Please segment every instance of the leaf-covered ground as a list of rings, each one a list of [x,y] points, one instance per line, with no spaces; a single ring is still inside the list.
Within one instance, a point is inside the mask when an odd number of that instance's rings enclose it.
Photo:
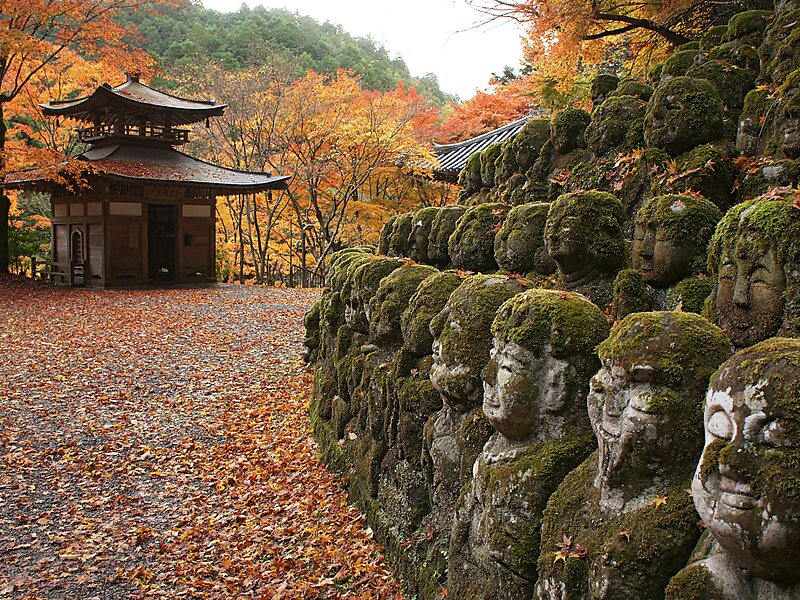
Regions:
[[[312,380],[300,362],[302,315],[317,294],[312,291],[226,286],[188,290],[97,291],[56,288],[17,278],[0,279],[0,598],[360,598],[399,598],[399,591],[358,511],[348,506],[340,481],[320,464],[305,412]]]

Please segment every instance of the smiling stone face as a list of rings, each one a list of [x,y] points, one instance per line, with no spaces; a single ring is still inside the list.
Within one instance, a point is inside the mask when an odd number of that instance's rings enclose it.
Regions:
[[[745,347],[776,335],[796,336],[798,332],[798,290],[797,281],[800,276],[800,260],[797,245],[794,241],[800,233],[800,211],[793,207],[790,197],[785,199],[758,199],[737,205],[730,209],[717,227],[709,249],[709,267],[716,276],[716,285],[713,295],[718,321],[737,347]]]
[[[601,504],[605,509],[616,510],[651,486],[655,480],[677,484],[689,477],[702,444],[702,432],[699,421],[706,384],[712,372],[730,353],[729,341],[721,331],[696,314],[675,312],[633,313],[617,324],[609,337],[597,349],[604,366],[592,379],[587,401],[590,420],[598,441],[599,455],[597,483],[601,493]]]
[[[693,497],[700,516],[720,545],[736,562],[757,577],[789,583],[800,581],[797,566],[800,562],[800,413],[800,341],[786,338],[773,338],[740,352],[723,364],[711,383],[704,412],[705,447],[692,484]]]

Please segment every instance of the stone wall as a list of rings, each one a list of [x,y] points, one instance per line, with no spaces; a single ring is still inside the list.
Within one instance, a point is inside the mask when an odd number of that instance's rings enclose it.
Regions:
[[[567,109],[550,120],[533,119],[512,139],[472,156],[461,175],[461,205],[421,210],[389,219],[377,248],[349,248],[332,255],[324,294],[306,316],[306,359],[314,370],[315,389],[309,412],[324,460],[340,472],[410,592],[424,598],[503,598],[571,599],[576,598],[800,598],[800,198],[796,189],[800,175],[800,10],[783,1],[776,10],[743,12],[675,52],[643,82],[600,73],[592,83],[593,112]]]

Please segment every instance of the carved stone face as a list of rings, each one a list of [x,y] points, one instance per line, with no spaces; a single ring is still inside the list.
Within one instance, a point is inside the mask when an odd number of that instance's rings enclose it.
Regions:
[[[800,502],[797,495],[800,478],[797,467],[800,462],[800,439],[797,434],[800,425],[797,414],[788,414],[773,404],[767,380],[757,381],[747,385],[738,380],[737,370],[743,368],[742,363],[726,371],[725,364],[710,385],[704,413],[705,447],[692,484],[694,502],[703,521],[725,551],[758,578],[798,581],[797,565],[800,558]]]
[[[369,322],[366,311],[367,305],[361,299],[357,292],[353,292],[350,302],[346,303],[344,315],[346,324],[354,331],[365,333],[369,333]]]
[[[496,336],[491,358],[482,373],[484,383],[483,410],[490,423],[507,438],[513,440],[523,440],[537,434],[541,435],[560,428],[560,415],[568,399],[569,387],[565,382],[565,374],[569,368],[568,362],[554,357],[547,346],[538,354],[513,342],[500,340]]]
[[[780,148],[787,158],[794,159],[800,157],[800,92],[794,90],[783,95],[781,99],[776,119],[776,131],[778,132]]]
[[[716,297],[716,308],[720,325],[737,347],[746,347],[777,334],[782,324],[784,309],[784,293],[786,286],[786,279],[783,267],[776,259],[775,251],[756,252],[753,245],[745,238],[739,238],[735,248],[724,251],[721,256]]]
[[[581,277],[594,270],[590,250],[590,241],[579,235],[579,222],[577,216],[565,215],[555,226],[548,228],[545,241],[549,257],[555,261],[565,281],[570,281]]]
[[[632,266],[641,272],[644,281],[657,288],[665,288],[673,285],[690,274],[691,268],[690,262],[692,258],[688,248],[668,238],[658,226],[648,223],[637,222],[635,229],[632,250]]]
[[[653,447],[659,442],[659,416],[647,408],[653,396],[662,390],[652,382],[654,371],[652,366],[644,364],[635,366],[629,370],[615,365],[603,367],[591,380],[587,402],[590,420],[599,444],[599,474],[601,491],[608,493],[613,489],[619,487],[627,480],[652,477],[658,466],[652,463]]]

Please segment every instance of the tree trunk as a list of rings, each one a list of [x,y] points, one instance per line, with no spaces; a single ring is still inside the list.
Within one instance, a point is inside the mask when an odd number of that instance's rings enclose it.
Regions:
[[[3,110],[4,106],[2,100],[0,100],[0,178],[3,178],[0,182],[0,273],[7,273],[9,266],[9,222],[10,202],[9,198],[5,195],[5,189],[2,185],[5,179],[6,165],[5,153],[6,127]]]

